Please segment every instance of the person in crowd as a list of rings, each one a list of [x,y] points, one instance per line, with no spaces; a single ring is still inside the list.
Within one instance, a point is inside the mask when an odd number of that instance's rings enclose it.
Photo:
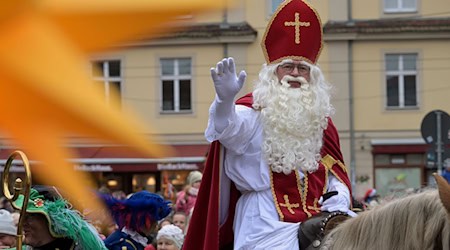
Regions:
[[[379,201],[378,202],[379,195],[377,194],[377,190],[373,188],[372,188],[368,190],[367,190],[363,198],[364,203],[367,208],[373,208],[378,205]]]
[[[185,234],[186,234],[189,228],[189,225],[191,221],[192,215],[194,210],[194,206],[190,211],[186,218],[186,225],[184,230]]]
[[[100,193],[105,194],[111,194],[111,192],[109,188],[104,184],[98,189],[99,194]]]
[[[316,11],[306,1],[292,0],[282,2],[270,21],[261,43],[266,60],[252,93],[233,101],[242,88],[247,74],[242,70],[237,76],[234,58],[225,58],[210,70],[216,93],[214,101],[210,108],[210,116],[205,134],[208,141],[212,142],[199,194],[183,249],[218,249],[224,247],[239,249],[305,249],[312,241],[302,240],[302,223],[314,216],[323,213],[338,212],[355,216],[351,202],[351,186],[341,152],[338,133],[331,119],[334,109],[331,104],[331,85],[327,83],[317,63],[322,46],[322,26]]]
[[[445,179],[446,179],[449,184],[450,182],[450,164],[447,164],[447,165],[444,170],[443,169],[442,175],[444,178]]]
[[[17,232],[17,228],[15,224],[11,213],[8,211],[4,209],[0,209],[0,249],[2,249],[11,248],[16,246]]]
[[[11,213],[11,215],[13,219],[15,226],[17,226],[20,218],[20,212],[16,211],[15,211]]]
[[[102,229],[103,222],[100,220],[96,220],[91,222],[91,224],[94,226],[98,233],[99,237],[103,240],[107,239],[106,238],[106,236],[103,232],[103,227]]]
[[[184,189],[177,194],[176,209],[176,211],[181,211],[185,213],[187,215],[194,206],[196,201],[198,192],[201,184],[202,176],[203,176],[201,172],[197,171],[191,171],[188,176],[187,179],[187,184]]]
[[[163,179],[162,183],[163,181],[162,189],[161,193],[165,199],[169,200],[175,204],[176,204],[176,201],[178,194],[176,189],[169,178],[169,174],[168,173],[164,173],[162,177]]]
[[[101,196],[110,210],[111,214],[119,228],[115,232],[108,236],[104,242],[107,248],[111,250],[121,250],[125,247],[127,249],[133,249],[142,250],[146,247],[151,244],[155,236],[158,223],[160,220],[168,216],[171,211],[171,203],[163,199],[162,196],[146,191],[139,191],[130,196],[128,199],[122,200],[118,200],[111,196]]]
[[[173,225],[172,221],[172,217],[173,216],[169,215],[163,219],[159,221],[157,229],[157,231],[161,230],[161,228],[167,225]],[[155,237],[152,242],[145,247],[144,250],[156,250],[157,248],[157,241]]]
[[[163,226],[173,224],[172,220],[169,216],[165,218],[160,221],[158,225],[158,230],[160,230]]]
[[[10,212],[14,212],[14,210],[11,204],[6,198],[7,197],[0,197],[0,209],[4,209]]]
[[[181,250],[183,244],[184,238],[184,234],[182,230],[178,227],[174,225],[166,225],[159,230],[157,236],[157,250]]]
[[[178,211],[174,213],[172,217],[172,223],[176,226],[180,228],[183,232],[185,232],[187,221],[187,215],[182,211]]]
[[[115,199],[122,200],[126,199],[127,197],[127,196],[124,191],[120,190],[116,191],[115,190],[112,194],[112,195]]]
[[[100,210],[85,209],[83,215],[84,213],[84,218],[91,224],[95,227],[101,239],[104,240],[110,235],[118,229],[118,227],[114,220],[111,216],[109,212],[109,209],[105,207],[100,207]],[[109,193],[105,193],[97,192],[97,194],[101,194],[106,196],[110,196],[111,194]]]
[[[99,237],[94,227],[84,219],[79,211],[73,209],[70,203],[64,199],[58,190],[52,186],[36,186],[31,189],[23,225],[24,233],[24,242],[29,250],[67,250],[78,249],[82,250],[91,249],[106,249],[102,241]],[[21,210],[24,203],[24,195],[20,195],[12,204],[15,209]]]

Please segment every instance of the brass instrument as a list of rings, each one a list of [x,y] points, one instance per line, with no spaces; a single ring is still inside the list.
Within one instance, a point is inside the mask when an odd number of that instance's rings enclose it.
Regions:
[[[11,203],[15,201],[19,196],[21,192],[24,196],[23,204],[22,207],[17,228],[17,234],[16,249],[22,249],[22,245],[23,237],[22,233],[23,231],[23,224],[30,195],[31,183],[31,172],[28,159],[26,155],[21,151],[17,150],[12,153],[9,157],[5,165],[2,178],[3,188],[3,194]],[[18,155],[21,159],[25,170],[26,177],[25,178],[25,184],[21,178],[16,179],[13,187],[14,191],[12,195],[10,191],[8,183],[10,168],[13,161]]]

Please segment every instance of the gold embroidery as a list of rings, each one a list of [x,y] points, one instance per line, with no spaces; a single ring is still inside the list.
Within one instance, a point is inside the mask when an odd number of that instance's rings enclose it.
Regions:
[[[324,186],[322,192],[322,194],[326,193],[328,189],[329,172],[329,171],[326,167],[325,169],[325,179]]]
[[[280,219],[280,221],[284,221],[284,216],[279,206],[278,200],[277,199],[273,182],[273,173],[270,168],[269,172],[270,174],[271,184],[271,188],[272,194],[276,208],[277,211],[279,215]]]
[[[318,200],[316,197],[314,200],[313,206],[308,206],[308,210],[309,209],[313,210],[317,212],[320,212],[320,208],[318,206]]]
[[[296,44],[300,44],[300,27],[308,27],[310,26],[310,22],[304,22],[300,21],[300,13],[296,12],[295,15],[295,21],[287,21],[283,24],[287,27],[291,27],[294,26],[295,28],[295,42]]]
[[[286,207],[291,214],[295,214],[295,211],[291,208],[297,208],[299,207],[299,203],[295,203],[291,204],[289,201],[289,199],[288,195],[285,195],[283,196],[285,203],[280,203],[279,205],[282,207]]]
[[[330,155],[328,154],[322,158],[321,161],[323,165],[324,165],[326,169],[331,169],[336,162],[336,160]]]
[[[343,169],[343,171],[347,173],[347,168],[340,160],[336,160],[330,155],[328,154],[322,158],[321,161],[326,168],[331,170],[334,165],[337,164]]]
[[[347,167],[340,161],[338,159],[337,163],[344,171],[345,172],[347,173],[348,171],[347,172]]]
[[[328,171],[331,172],[341,183],[345,184],[345,183],[340,177],[333,169],[332,167],[336,164],[346,173],[348,173],[347,168],[340,160],[335,160],[331,155],[327,154],[326,156],[321,159],[321,161],[327,170],[326,173],[326,180],[323,192],[324,194],[328,188],[327,186],[328,182]]]
[[[305,199],[304,194],[305,186],[304,181],[301,180],[300,175],[298,171],[295,171],[296,178],[297,182],[297,188],[300,195],[301,200],[303,201]]]
[[[304,189],[302,195],[302,204],[303,210],[307,215],[309,217],[313,216],[312,215],[308,210],[306,204],[308,192],[308,173],[305,173],[304,176]]]
[[[341,183],[345,184],[345,183],[334,170],[330,169],[330,171]]]
[[[126,242],[132,246],[134,250],[137,250],[137,248],[133,242],[127,239],[125,239]]]
[[[313,206],[308,206],[307,203],[308,188],[309,184],[308,179],[309,173],[305,173],[303,180],[300,177],[299,171],[295,171],[295,175],[297,180],[297,188],[300,195],[302,211],[309,217],[313,217],[310,211],[320,212],[320,209],[318,205],[318,199],[316,198],[314,202]],[[285,203],[280,203],[277,198],[273,181],[274,176],[272,171],[270,170],[271,192],[273,197],[276,209],[280,218],[280,221],[284,221],[284,216],[282,210],[281,212],[281,207],[286,207],[291,214],[295,214],[295,211],[292,210],[293,207],[298,208],[301,204],[296,203],[291,205],[288,198],[288,196],[284,195]],[[325,167],[325,185],[324,183],[323,193],[325,193],[327,189],[328,178],[329,172],[327,171],[327,167]],[[322,158],[322,165],[326,166],[324,161],[328,159],[329,163],[335,160],[330,156]]]
[[[332,168],[335,165],[333,164],[338,164],[347,174],[347,170],[346,167],[341,161],[337,160],[334,159],[331,155],[327,154],[326,156],[321,159],[321,161],[327,170],[326,173],[326,177],[328,177],[328,172],[329,170],[341,183],[346,184]],[[328,183],[328,178],[326,180],[327,182],[325,183]]]

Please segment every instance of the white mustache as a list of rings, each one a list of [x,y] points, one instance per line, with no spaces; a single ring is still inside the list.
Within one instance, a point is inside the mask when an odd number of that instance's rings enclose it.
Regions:
[[[308,82],[304,77],[300,76],[296,77],[288,75],[285,75],[281,80],[280,82],[284,85],[289,85],[288,81],[295,81],[301,83],[302,87],[303,86],[309,83]]]

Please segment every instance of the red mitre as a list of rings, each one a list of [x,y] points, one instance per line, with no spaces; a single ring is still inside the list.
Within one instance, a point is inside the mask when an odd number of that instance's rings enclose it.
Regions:
[[[268,25],[261,44],[267,64],[278,63],[285,59],[305,60],[310,63],[315,64],[320,54],[322,47],[322,31],[321,22],[317,12],[307,3],[302,0],[285,0],[278,8],[272,17]]]

